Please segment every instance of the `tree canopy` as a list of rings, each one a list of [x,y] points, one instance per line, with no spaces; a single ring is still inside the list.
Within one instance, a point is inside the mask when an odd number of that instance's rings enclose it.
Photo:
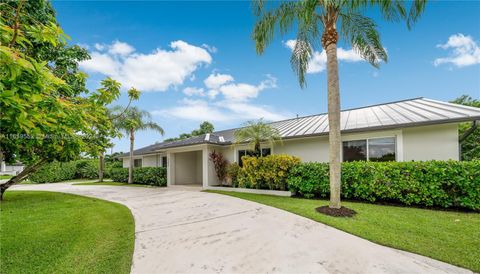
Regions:
[[[246,143],[248,144],[257,156],[261,156],[261,143],[266,142],[272,144],[278,141],[281,141],[281,136],[278,130],[266,123],[261,119],[257,121],[249,121],[241,128],[236,130],[234,133],[235,144]]]
[[[199,128],[194,130],[190,133],[183,133],[178,136],[180,137],[168,138],[164,140],[166,142],[180,140],[186,139],[195,136],[197,136],[208,133],[212,133],[214,130],[214,125],[207,121],[205,121],[199,125]]]

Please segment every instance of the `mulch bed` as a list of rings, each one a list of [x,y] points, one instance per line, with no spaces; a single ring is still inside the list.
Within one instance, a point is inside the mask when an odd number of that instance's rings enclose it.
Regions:
[[[318,212],[329,216],[340,217],[351,217],[355,215],[356,213],[357,212],[353,210],[342,206],[340,209],[331,208],[328,206],[317,207],[316,210]]]

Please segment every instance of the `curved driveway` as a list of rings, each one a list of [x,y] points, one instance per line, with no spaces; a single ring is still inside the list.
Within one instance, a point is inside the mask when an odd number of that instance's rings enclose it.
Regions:
[[[132,273],[471,273],[470,271],[421,256],[382,246],[322,224],[278,209],[224,195],[200,192],[194,188],[155,188],[104,186],[77,186],[65,183],[39,185],[19,185],[12,188],[19,190],[39,190],[64,192],[100,198],[123,204],[130,208],[135,218],[136,237]]]

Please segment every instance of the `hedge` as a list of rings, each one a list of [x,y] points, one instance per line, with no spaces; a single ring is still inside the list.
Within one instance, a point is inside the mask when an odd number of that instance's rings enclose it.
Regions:
[[[278,155],[270,155],[263,157],[255,157],[243,156],[242,158],[243,166],[241,171],[237,178],[239,187],[276,190],[287,190],[287,178],[291,168],[300,163],[300,158],[283,154]]]
[[[142,184],[156,186],[167,186],[167,172],[166,168],[162,167],[140,167],[133,169],[133,183],[138,184]],[[128,182],[128,168],[112,168],[110,171],[111,179],[117,182]]]
[[[43,166],[29,177],[30,180],[36,183],[51,183],[75,179],[94,179],[98,178],[99,170],[99,163],[98,159],[84,159],[68,162],[56,162],[49,163]],[[117,164],[116,162],[110,163],[107,162],[106,165],[104,177],[106,178],[110,177],[109,175],[112,168],[109,166]]]
[[[457,207],[480,210],[480,161],[436,161],[414,162],[348,162],[342,163],[342,197],[348,199],[355,199],[373,202],[379,201],[390,202],[396,202],[408,205],[447,207]],[[316,197],[324,198],[329,196],[329,173],[328,163],[303,163],[293,167],[287,179],[289,188],[294,194],[308,198]]]

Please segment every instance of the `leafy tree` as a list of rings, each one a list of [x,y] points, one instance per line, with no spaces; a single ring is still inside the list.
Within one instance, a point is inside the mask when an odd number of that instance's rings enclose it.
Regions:
[[[101,87],[90,93],[84,86],[86,75],[78,71],[78,61],[89,56],[77,46],[71,50],[65,43],[68,38],[57,24],[49,3],[45,1],[10,1],[0,3],[0,159],[10,162],[19,160],[27,165],[23,171],[0,186],[1,193],[0,199],[9,187],[25,179],[46,162],[55,161],[67,161],[77,158],[82,154],[97,155],[105,145],[105,136],[114,137],[119,135],[108,118],[107,105],[113,102],[119,95],[119,83],[108,78],[101,82]]]
[[[151,120],[151,115],[149,112],[141,110],[136,107],[129,107],[119,118],[117,122],[116,120],[116,125],[119,130],[123,130],[126,134],[130,136],[130,143],[129,166],[129,175],[128,182],[130,185],[133,181],[133,165],[134,167],[133,157],[135,134],[135,132],[142,130],[153,130],[158,132],[162,135],[164,134],[164,130],[156,123]],[[118,107],[113,108],[113,113],[119,113],[121,108],[117,106]]]
[[[277,129],[272,127],[261,119],[257,121],[250,121],[246,123],[244,127],[237,129],[234,133],[234,140],[235,144],[246,143],[251,147],[254,152],[255,156],[260,157],[261,155],[261,142],[267,142],[271,144],[281,140],[281,136]]]
[[[291,65],[298,77],[299,83],[302,88],[306,85],[305,75],[314,49],[321,46],[326,50],[327,59],[328,101],[329,139],[330,185],[331,191],[329,208],[340,208],[340,178],[341,174],[340,157],[341,146],[340,123],[340,103],[337,52],[337,44],[339,36],[366,60],[375,67],[379,66],[380,61],[387,61],[387,54],[380,41],[380,36],[375,22],[370,18],[363,15],[364,11],[369,8],[377,8],[385,20],[390,21],[406,20],[408,28],[419,18],[425,7],[427,0],[415,0],[411,2],[383,0],[315,0],[291,1],[279,3],[274,1],[272,7],[267,7],[265,0],[254,0],[254,13],[258,18],[253,31],[253,39],[256,44],[256,50],[258,54],[262,54],[267,46],[272,42],[276,34],[285,35],[295,28],[297,33],[296,42],[291,58]],[[407,10],[406,3],[411,3],[411,7]]]
[[[476,160],[480,159],[480,128],[479,121],[471,123],[461,123],[459,126],[459,131],[461,151],[461,160]],[[480,99],[474,99],[467,95],[463,95],[450,102],[453,103],[480,108]]]
[[[190,133],[183,133],[178,137],[165,139],[164,141],[167,142],[181,140],[186,139],[191,137],[196,136],[202,135],[208,133],[212,133],[214,130],[214,125],[207,121],[204,121],[201,125],[200,123],[199,129],[194,130]]]

